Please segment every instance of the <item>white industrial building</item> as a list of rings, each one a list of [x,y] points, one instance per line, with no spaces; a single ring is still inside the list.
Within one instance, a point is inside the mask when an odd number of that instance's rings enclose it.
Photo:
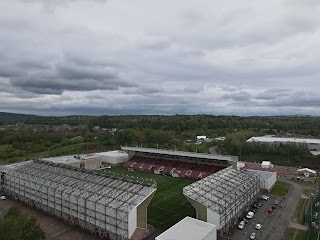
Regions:
[[[147,224],[147,211],[146,209],[156,190],[156,182],[150,180],[146,180],[110,173],[104,173],[97,171],[91,171],[62,164],[58,164],[47,161],[36,160],[17,167],[1,172],[2,186],[5,192],[10,196],[63,219],[88,230],[115,239],[129,239],[137,228],[146,228]]]
[[[308,147],[310,151],[319,151],[320,149],[320,139],[294,138],[287,138],[268,136],[265,136],[261,137],[252,137],[247,140],[247,142],[254,142],[267,143],[280,144],[280,143],[284,144],[289,143],[302,143],[307,144]]]
[[[208,223],[189,217],[185,217],[185,218],[155,238],[155,240],[217,240],[216,226],[212,224]]]
[[[247,169],[243,171],[248,174],[254,175],[258,177],[260,181],[260,188],[265,190],[268,192],[270,192],[275,184],[277,180],[277,174],[276,172],[272,172],[255,170],[254,170]]]
[[[96,153],[96,156],[100,159],[103,164],[120,164],[125,162],[128,161],[128,153],[125,152],[120,150],[114,150],[116,151],[112,151]]]
[[[183,188],[183,193],[196,210],[197,219],[213,224],[222,232],[227,231],[237,220],[237,219],[256,197],[260,190],[260,182],[257,176],[246,174],[231,167],[220,170],[220,171],[194,183]]]
[[[301,168],[303,169],[298,169],[297,171],[297,175],[301,175],[308,178],[309,177],[317,177],[317,172],[308,168]]]
[[[270,169],[268,168],[273,168],[274,165],[270,163],[272,162],[268,161],[263,161],[261,164],[261,168]]]

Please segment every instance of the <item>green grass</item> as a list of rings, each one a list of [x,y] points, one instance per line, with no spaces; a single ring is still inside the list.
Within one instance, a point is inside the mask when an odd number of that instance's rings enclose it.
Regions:
[[[298,223],[300,224],[304,224],[304,215],[305,211],[308,201],[308,199],[300,198],[300,199],[295,210],[294,214],[297,219]]]
[[[315,193],[315,189],[304,189],[303,192],[304,194],[309,195],[311,193],[315,194],[313,193]]]
[[[290,187],[289,184],[281,181],[277,181],[276,185],[274,187],[270,193],[271,194],[279,196],[285,196],[288,192]]]
[[[76,154],[79,150],[79,152],[84,152],[80,149],[85,147],[87,143],[80,143],[78,144],[74,144],[66,146],[58,147],[57,147],[43,151],[31,153],[25,150],[16,149],[14,148],[10,145],[0,145],[0,164],[4,164],[17,162],[26,160],[31,159],[34,157],[38,157],[43,158],[57,156],[72,154]],[[10,154],[7,153],[9,152]]]
[[[306,181],[293,180],[289,180],[289,181],[305,186],[309,186],[314,187],[315,185],[315,183]]]
[[[288,228],[284,237],[283,240],[305,240],[307,235],[307,231],[299,230],[301,229]]]
[[[320,231],[314,228],[311,228],[311,229],[308,240],[317,240],[319,235],[320,235]],[[320,240],[320,237],[319,238]]]
[[[102,170],[105,171],[110,171],[121,174],[147,179],[154,179],[157,183],[157,189],[156,193],[153,198],[148,207],[148,224],[150,224],[157,228],[164,230],[167,229],[182,219],[187,216],[195,217],[195,210],[192,206],[187,200],[182,193],[183,187],[189,185],[195,181],[192,180],[179,178],[175,178],[168,176],[156,175],[152,173],[147,173],[136,171],[132,172],[122,168],[113,168]]]

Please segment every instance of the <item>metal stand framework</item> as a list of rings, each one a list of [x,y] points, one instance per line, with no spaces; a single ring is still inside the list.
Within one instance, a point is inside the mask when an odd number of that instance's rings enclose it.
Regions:
[[[38,160],[34,161],[22,167],[19,167],[5,173],[3,187],[8,194],[17,199],[65,220],[70,224],[78,225],[100,235],[108,236],[112,239],[129,239],[129,216],[130,212],[139,205],[142,201],[156,190],[156,182],[150,180],[146,180],[110,173],[104,173],[97,171],[90,171],[72,167],[67,165],[59,164]]]
[[[228,167],[216,173],[194,183],[188,186],[184,187],[183,192],[184,195],[198,202],[216,213],[220,215],[220,232],[222,233],[227,232],[234,222],[237,217],[241,215],[243,210],[249,205],[260,191],[260,183],[258,177],[246,174],[236,170],[232,167]]]

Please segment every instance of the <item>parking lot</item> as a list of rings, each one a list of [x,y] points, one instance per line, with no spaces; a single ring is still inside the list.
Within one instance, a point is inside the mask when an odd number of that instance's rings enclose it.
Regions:
[[[233,229],[232,229],[230,238],[235,240],[239,240],[243,239],[247,240],[253,232],[255,232],[257,237],[256,239],[266,239],[261,237],[269,233],[270,227],[272,230],[272,226],[276,217],[276,215],[280,214],[281,210],[281,206],[282,202],[280,203],[276,209],[274,209],[273,213],[268,213],[268,209],[271,208],[275,200],[279,200],[281,199],[271,195],[267,195],[270,197],[267,201],[263,200],[258,201],[262,203],[262,207],[258,208],[252,219],[249,219],[242,230],[238,229],[237,227]],[[260,230],[255,229],[256,224],[262,224],[262,226]]]
[[[220,239],[245,240],[249,239],[249,237],[254,231],[256,234],[256,239],[261,240],[279,240],[283,239],[286,230],[289,224],[294,211],[300,198],[303,191],[303,186],[293,183],[287,182],[293,186],[289,191],[285,198],[273,212],[272,214],[268,213],[268,209],[272,206],[275,200],[280,200],[283,198],[271,195],[267,195],[270,197],[267,201],[259,200],[263,203],[262,207],[258,209],[256,213],[252,219],[248,220],[248,222],[242,230],[238,229],[236,226],[230,230],[231,234],[226,236]],[[258,223],[262,224],[262,228],[260,230],[256,230],[255,227]],[[282,205],[283,207],[279,206]]]

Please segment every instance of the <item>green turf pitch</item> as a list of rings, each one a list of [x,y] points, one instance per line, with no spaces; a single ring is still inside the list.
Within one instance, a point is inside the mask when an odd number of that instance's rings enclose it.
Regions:
[[[153,198],[148,207],[148,224],[150,224],[157,228],[164,230],[167,229],[182,219],[187,216],[195,217],[195,210],[192,206],[183,195],[183,187],[189,185],[194,182],[193,180],[178,178],[174,178],[170,176],[155,175],[155,174],[136,171],[132,172],[122,168],[114,168],[109,169],[104,169],[104,171],[111,171],[117,173],[133,176],[146,179],[154,179],[157,183],[157,189],[156,193]]]

